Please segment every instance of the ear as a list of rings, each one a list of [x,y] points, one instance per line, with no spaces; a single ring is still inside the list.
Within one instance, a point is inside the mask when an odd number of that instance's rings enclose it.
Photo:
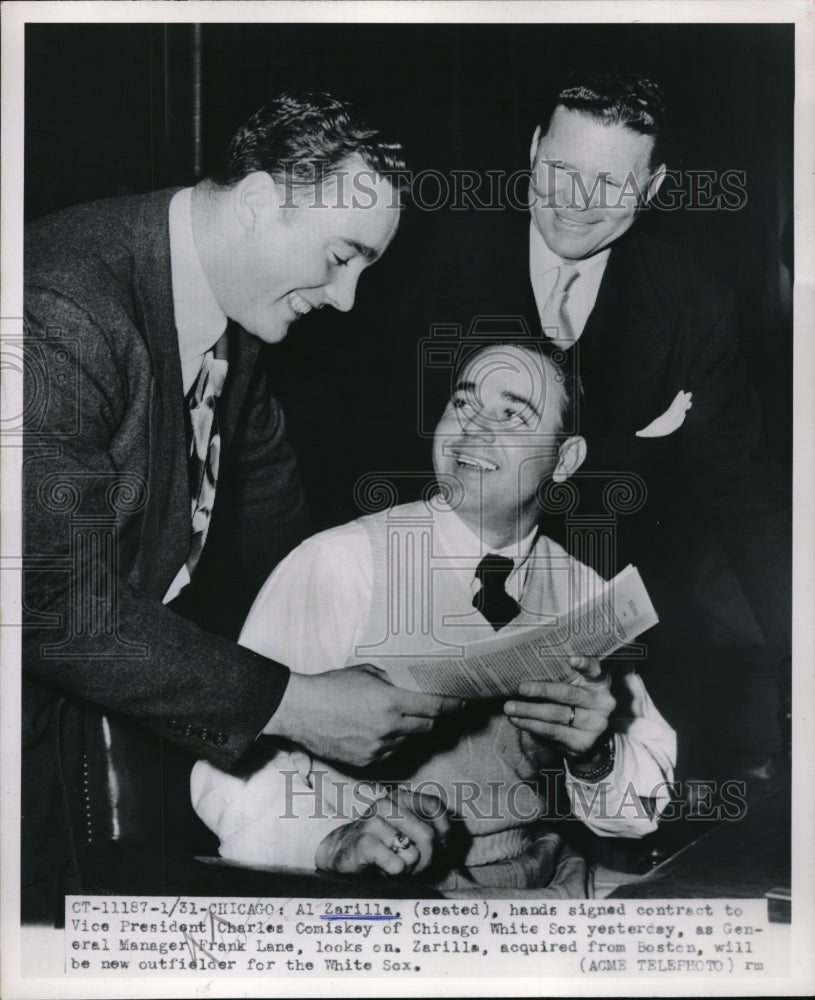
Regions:
[[[536,127],[532,140],[530,150],[530,167],[534,170],[537,152],[541,137],[542,130],[540,125]]]
[[[586,441],[583,437],[575,435],[568,438],[560,445],[557,464],[552,475],[552,480],[557,483],[565,482],[580,466],[585,459],[587,451]]]
[[[653,172],[649,180],[648,187],[646,192],[645,201],[646,204],[652,200],[656,195],[666,177],[667,171],[666,165],[663,163]]]
[[[280,209],[280,199],[277,187],[272,177],[265,171],[255,171],[246,175],[232,190],[235,214],[241,227],[248,232],[254,232],[261,218],[269,214],[276,214]]]

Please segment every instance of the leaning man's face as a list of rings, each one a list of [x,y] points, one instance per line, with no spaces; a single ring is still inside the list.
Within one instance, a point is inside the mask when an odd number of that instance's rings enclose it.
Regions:
[[[262,217],[236,270],[235,306],[230,315],[252,334],[269,344],[284,340],[292,323],[314,309],[330,306],[344,312],[352,309],[361,272],[384,253],[397,231],[400,213],[398,197],[392,186],[357,159],[351,159],[315,189],[307,188],[286,191],[280,186],[281,207]]]
[[[532,165],[530,204],[533,222],[550,249],[564,259],[579,260],[588,258],[610,245],[628,230],[634,221],[638,206],[646,197],[650,173],[649,168],[653,139],[618,124],[606,125],[578,112],[559,107],[554,112],[548,131],[539,141]]]

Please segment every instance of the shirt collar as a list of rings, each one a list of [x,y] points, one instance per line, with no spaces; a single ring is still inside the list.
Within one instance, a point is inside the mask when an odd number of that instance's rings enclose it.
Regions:
[[[433,501],[436,512],[434,520],[434,541],[438,542],[439,550],[443,558],[452,562],[451,569],[456,573],[465,589],[471,588],[475,581],[475,571],[482,558],[490,552],[513,560],[514,568],[507,580],[506,590],[515,597],[519,596],[523,586],[525,564],[538,534],[537,525],[521,540],[499,549],[488,547],[475,532],[465,524],[446,502],[437,497]]]
[[[566,261],[551,250],[532,220],[530,224],[530,266],[533,274],[543,275],[557,267],[567,264],[576,268],[579,276],[585,275],[599,266],[605,266],[611,250],[610,246],[596,254],[584,260]]]
[[[226,328],[227,318],[214,296],[201,264],[195,244],[192,225],[192,188],[186,188],[174,194],[169,207],[169,222],[172,286],[175,320],[182,364],[201,356],[214,345]]]

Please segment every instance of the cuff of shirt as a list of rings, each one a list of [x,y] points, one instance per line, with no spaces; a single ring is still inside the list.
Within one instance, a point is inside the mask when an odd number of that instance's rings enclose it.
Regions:
[[[330,781],[312,787],[312,759],[304,751],[294,750],[280,752],[248,778],[227,773],[204,761],[197,761],[191,773],[191,796],[193,805],[200,818],[219,837],[221,857],[246,865],[258,865],[316,870],[315,858],[316,850],[324,838],[350,821],[323,793],[331,791]]]
[[[349,820],[342,818],[308,819],[296,818],[270,821],[265,817],[259,817],[250,824],[243,827],[232,836],[221,842],[219,854],[224,858],[246,865],[260,865],[316,871],[315,857],[317,849],[326,836],[347,824]]]
[[[594,832],[602,836],[642,837],[656,829],[658,816],[670,800],[670,782],[674,779],[670,750],[653,741],[654,732],[650,744],[640,745],[629,731],[625,736],[615,733],[615,767],[608,776],[595,782],[582,781],[567,772],[566,786],[574,815],[583,822]]]

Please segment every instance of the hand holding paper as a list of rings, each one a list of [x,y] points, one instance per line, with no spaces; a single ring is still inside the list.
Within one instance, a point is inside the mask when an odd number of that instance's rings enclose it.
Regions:
[[[580,755],[592,749],[598,740],[606,731],[616,703],[610,692],[609,677],[602,670],[597,659],[571,657],[570,666],[578,672],[572,682],[524,681],[520,684],[520,699],[505,703],[504,710],[511,722],[523,731],[522,740],[530,756],[534,753],[536,740],[545,739],[558,745],[565,756]]]
[[[410,689],[469,698],[512,696],[517,693],[524,680],[566,682],[575,681],[577,676],[568,661],[573,656],[603,659],[658,622],[658,618],[639,574],[633,566],[629,566],[604,586],[600,593],[551,625],[504,629],[499,635],[466,645],[463,656],[383,660],[381,664],[395,684]]]

